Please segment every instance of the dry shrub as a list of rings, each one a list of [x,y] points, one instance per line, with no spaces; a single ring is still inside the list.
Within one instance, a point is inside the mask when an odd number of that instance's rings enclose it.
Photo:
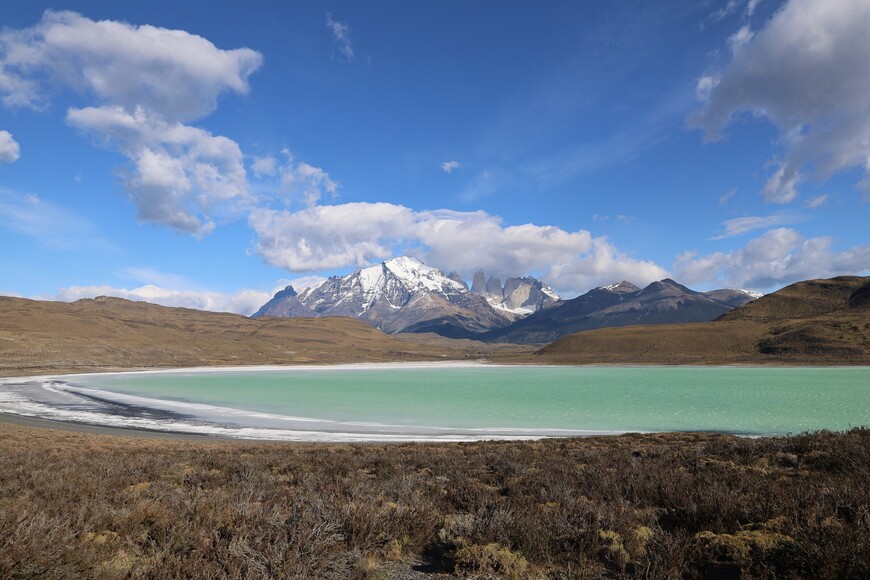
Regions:
[[[420,560],[435,570],[475,575],[526,576],[539,573],[554,578],[633,577],[698,577],[719,573],[761,577],[870,578],[870,573],[870,431],[866,429],[754,439],[708,434],[655,434],[583,439],[461,444],[327,445],[224,443],[142,440],[0,425],[0,577],[262,578],[379,578]]]
[[[471,545],[460,549],[456,555],[455,572],[461,575],[493,574],[501,577],[513,579],[525,578],[529,568],[528,563],[524,557],[497,543],[492,543],[484,545]]]

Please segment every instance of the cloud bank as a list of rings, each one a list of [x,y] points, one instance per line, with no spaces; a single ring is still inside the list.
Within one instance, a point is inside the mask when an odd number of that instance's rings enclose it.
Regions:
[[[180,307],[219,312],[229,312],[248,316],[257,310],[273,296],[269,293],[256,290],[246,289],[233,293],[168,289],[153,285],[146,285],[132,289],[118,288],[107,285],[97,285],[95,286],[72,286],[60,289],[55,295],[41,298],[70,302],[84,298],[91,298],[102,295],[122,298],[135,301],[144,301],[171,307]]]
[[[666,277],[668,272],[653,262],[634,259],[619,251],[605,237],[594,237],[586,230],[571,232],[552,226],[525,225],[505,226],[500,217],[483,212],[429,211],[415,211],[404,206],[386,203],[349,203],[316,206],[297,211],[258,208],[250,214],[249,223],[259,237],[254,249],[271,265],[298,272],[334,269],[350,266],[359,267],[400,254],[414,255],[432,265],[468,276],[477,268],[504,275],[538,274],[559,290],[570,294],[600,283],[607,283],[628,278],[641,284]]]
[[[702,109],[690,119],[690,125],[703,130],[709,140],[719,139],[723,130],[743,113],[766,118],[778,128],[783,154],[771,160],[773,170],[761,194],[768,202],[787,203],[798,197],[798,185],[805,177],[824,179],[839,171],[860,167],[865,169],[865,179],[858,185],[866,190],[870,189],[870,82],[870,43],[866,40],[870,27],[870,4],[864,0],[791,0],[760,30],[754,33],[746,25],[731,37],[732,60],[723,71],[700,78],[697,92],[703,103]]]
[[[779,287],[798,280],[830,277],[847,273],[870,274],[870,245],[856,246],[846,251],[838,252],[831,250],[832,239],[828,237],[807,238],[792,228],[779,228],[770,230],[748,242],[744,247],[731,252],[718,252],[702,256],[694,252],[685,252],[676,259],[673,269],[677,279],[686,284],[765,290]]]

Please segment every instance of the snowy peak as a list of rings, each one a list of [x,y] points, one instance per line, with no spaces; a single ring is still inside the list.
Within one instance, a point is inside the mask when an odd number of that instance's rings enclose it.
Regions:
[[[640,288],[634,284],[628,281],[623,280],[621,282],[604,286],[598,288],[598,290],[605,290],[610,292],[623,293],[634,293],[640,291]]]
[[[753,300],[763,297],[764,293],[751,290],[741,289],[733,289],[736,291],[744,294],[748,296]]]
[[[560,300],[559,296],[547,285],[532,277],[513,277],[507,278],[503,285],[497,276],[486,277],[485,272],[479,268],[474,275],[471,292],[484,297],[493,308],[518,316],[526,316],[556,303]]]
[[[398,257],[384,262],[382,266],[405,284],[408,289],[425,289],[431,292],[453,292],[465,290],[465,285],[449,277],[439,270],[425,264],[414,258],[408,257]]]
[[[502,326],[512,321],[510,317],[493,309],[484,299],[469,292],[465,283],[457,275],[447,276],[441,271],[410,257],[398,257],[344,276],[335,276],[299,295],[298,300],[312,311],[314,316],[351,316],[367,322],[386,332],[397,332],[433,328],[461,336]]]

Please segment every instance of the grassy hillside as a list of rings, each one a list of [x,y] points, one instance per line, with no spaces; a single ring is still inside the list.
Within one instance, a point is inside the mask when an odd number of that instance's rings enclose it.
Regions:
[[[250,318],[233,314],[206,312],[110,298],[87,299],[71,303],[37,301],[0,296],[0,374],[10,375],[148,367],[176,367],[216,365],[336,363],[368,361],[435,360],[464,357],[464,352],[447,348],[397,340],[355,319],[345,318],[306,319]]]
[[[589,331],[566,336],[540,350],[530,359],[542,362],[570,364],[599,363],[632,364],[870,364],[870,277],[841,277],[828,280],[814,280],[797,283],[738,308],[709,323],[630,327]]]

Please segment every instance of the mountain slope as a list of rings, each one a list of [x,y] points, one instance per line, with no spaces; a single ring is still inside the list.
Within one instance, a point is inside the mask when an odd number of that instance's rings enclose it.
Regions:
[[[315,313],[298,299],[295,289],[291,286],[286,286],[284,289],[276,293],[273,298],[261,307],[257,312],[252,315],[252,318],[258,318],[265,315],[271,316],[288,318],[299,317],[314,317]]]
[[[576,298],[562,302],[553,308],[539,311],[507,327],[482,334],[480,340],[510,342],[524,344],[548,342],[568,334],[601,328],[617,327],[642,324],[666,324],[710,321],[732,309],[734,304],[742,304],[750,300],[752,295],[746,292],[730,290],[719,290],[707,293],[696,292],[670,279],[666,279],[651,284],[642,290],[630,282],[624,281],[617,284],[596,288]]]
[[[624,364],[632,363],[680,364],[870,364],[870,277],[840,277],[827,280],[812,280],[797,283],[751,302],[707,323],[635,326],[594,330],[567,335],[540,350],[533,359],[539,362],[571,364],[598,363]]]

